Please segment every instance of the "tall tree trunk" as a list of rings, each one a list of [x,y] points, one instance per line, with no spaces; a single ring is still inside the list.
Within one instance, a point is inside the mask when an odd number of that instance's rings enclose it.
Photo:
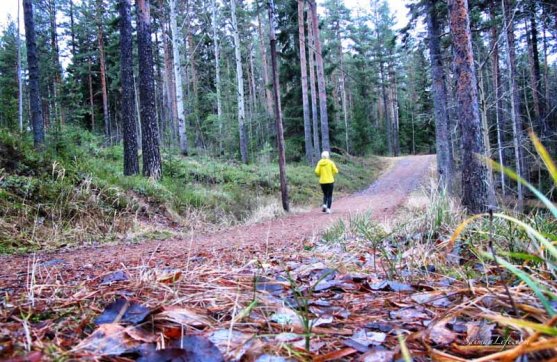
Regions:
[[[33,136],[35,148],[41,150],[44,144],[44,123],[41,106],[41,100],[39,80],[40,74],[37,52],[36,39],[33,14],[33,7],[32,0],[23,0],[24,18],[26,37],[27,55],[27,59],[29,71],[30,108],[31,112],[31,121],[33,128]]]
[[[263,34],[260,15],[258,10],[257,15],[258,23],[259,43],[262,60],[263,75],[266,104],[266,109],[268,114],[271,115],[273,112],[273,98],[272,93],[270,87],[271,82],[270,81],[269,70],[266,47]]]
[[[511,94],[510,99],[511,111],[510,111],[513,134],[513,140],[515,160],[515,171],[519,177],[523,177],[522,144],[522,120],[520,114],[520,96],[518,88],[518,76],[516,68],[516,59],[515,40],[513,20],[511,14],[513,13],[512,6],[512,0],[501,0],[502,4],[505,34],[505,40],[507,47],[507,66],[509,73],[508,78],[509,82],[508,86]],[[518,201],[517,208],[523,210],[523,192],[521,183],[517,181],[517,197]]]
[[[153,64],[153,58],[151,36],[151,26],[150,7],[149,0],[136,0],[137,14],[137,30],[138,44],[139,66],[139,85],[141,117],[143,162],[143,175],[157,180],[161,178],[162,174],[162,165],[160,153],[159,138],[159,131],[157,125],[155,101],[155,90]]]
[[[180,48],[181,42],[181,36],[178,31],[176,5],[176,0],[169,0],[170,6],[170,19],[172,38],[172,44],[174,69],[175,87],[178,118],[178,129],[180,150],[183,155],[188,155],[188,145],[186,121],[184,105],[183,86],[181,68]]]
[[[169,40],[168,24],[163,25],[163,29],[164,67],[166,96],[169,110],[170,110],[170,118],[169,123],[172,136],[172,145],[175,142],[177,134],[178,112],[176,98],[176,90],[173,67],[173,63],[171,46]]]
[[[490,48],[492,49],[492,80],[495,97],[495,114],[497,138],[498,154],[498,159],[501,166],[505,166],[505,162],[503,152],[503,126],[505,123],[503,118],[504,114],[502,111],[504,106],[503,101],[503,96],[501,90],[501,76],[499,62],[499,33],[497,28],[495,8],[496,0],[490,4],[490,19],[492,23],[491,30],[491,44]],[[500,172],[500,178],[502,195],[505,196],[506,192],[506,180],[504,172]]]
[[[223,146],[222,142],[223,138],[223,129],[222,106],[222,92],[221,87],[220,64],[220,53],[217,18],[218,12],[218,6],[216,0],[213,0],[212,5],[212,21],[213,39],[215,62],[215,81],[217,104],[217,121],[218,127],[219,149],[219,154],[221,154],[223,150]]]
[[[323,150],[330,150],[329,127],[327,109],[327,103],[326,88],[324,70],[324,64],[320,39],[317,14],[317,7],[314,0],[309,0],[309,6],[312,18],[313,34],[317,67],[317,71],[318,89],[320,109],[321,127],[321,137]]]
[[[541,86],[541,75],[539,54],[538,41],[538,36],[536,16],[536,3],[533,1],[529,7],[530,14],[529,15],[530,25],[526,24],[526,28],[529,29],[527,34],[528,52],[528,56],[530,68],[530,83],[532,95],[534,115],[534,119],[537,131],[542,139],[546,139],[548,134],[548,127],[545,119],[543,94]]]
[[[346,80],[346,76],[344,66],[343,51],[342,44],[342,40],[340,37],[340,32],[337,32],[337,40],[339,44],[338,54],[339,58],[339,84],[341,92],[341,103],[343,115],[344,124],[345,128],[345,147],[347,152],[350,153],[349,134],[348,109],[347,101]]]
[[[463,193],[462,202],[469,212],[478,213],[489,209],[494,200],[492,185],[489,179],[489,174],[486,164],[477,156],[486,154],[479,112],[476,75],[474,65],[474,58],[472,50],[470,25],[469,21],[467,0],[449,0],[448,4],[450,16],[450,28],[453,40],[453,56],[456,82],[457,86],[456,95],[459,107],[460,123],[462,134],[462,185]]]
[[[298,21],[299,43],[301,74],[302,98],[303,110],[304,130],[305,152],[308,163],[313,163],[313,150],[310,118],[309,109],[307,75],[307,66],[306,51],[304,19],[304,0],[298,0]]]
[[[385,119],[385,125],[387,144],[388,155],[391,156],[393,155],[392,134],[392,122],[390,116],[388,94],[387,96],[386,78],[384,66],[384,63],[381,56],[379,58],[379,63],[381,86],[381,91],[383,106],[383,112]]]
[[[453,191],[451,185],[454,175],[449,133],[449,122],[447,108],[447,90],[445,80],[445,74],[443,66],[440,42],[441,30],[435,5],[438,0],[427,0],[427,24],[429,40],[428,44],[430,53],[432,84],[432,89],[436,131],[436,140],[437,168],[440,184],[451,192]]]
[[[91,119],[91,130],[94,134],[95,128],[95,119],[94,98],[93,84],[92,73],[92,67],[91,60],[89,60],[88,63],[88,75],[89,97],[89,104]]]
[[[313,21],[311,15],[307,17],[308,23],[308,39],[309,61],[310,88],[311,96],[312,125],[313,133],[313,140],[314,154],[313,158],[314,162],[319,159],[320,151],[321,150],[320,143],[318,125],[318,118],[317,97],[315,73],[315,45],[313,27]]]
[[[57,31],[57,25],[56,21],[57,15],[56,4],[55,0],[50,0],[49,8],[50,16],[50,29],[52,56],[52,64],[54,71],[54,75],[52,87],[53,89],[53,99],[56,118],[60,124],[64,124],[64,112],[60,92],[62,76],[62,69],[59,58],[59,49]]]
[[[131,11],[131,4],[130,0],[119,0],[120,25],[121,78],[122,98],[122,111],[121,109],[123,128],[124,166],[124,175],[135,175],[139,173],[138,150],[137,140],[135,100],[135,94],[133,74],[133,45],[132,34]]]
[[[23,133],[23,89],[22,72],[21,49],[21,41],[20,18],[20,1],[18,1],[17,18],[17,35],[16,39],[17,55],[17,70],[18,92],[18,117],[19,131]]]
[[[247,163],[248,161],[247,133],[245,123],[245,106],[244,85],[241,52],[241,44],[240,42],[238,24],[236,14],[236,0],[230,0],[233,37],[234,41],[236,67],[237,89],[237,99],[239,134],[241,159],[243,163]]]
[[[277,142],[279,157],[279,172],[282,203],[283,209],[288,212],[289,210],[289,201],[287,180],[286,171],[285,146],[282,121],[282,113],[280,99],[280,90],[278,69],[277,62],[276,39],[275,32],[275,6],[273,0],[268,0],[268,7],[270,31],[269,34],[270,38],[271,60],[272,69],[274,105],[274,112],[277,136]]]
[[[105,137],[107,142],[111,143],[111,125],[109,109],[109,104],[106,74],[106,67],[104,43],[103,24],[103,17],[104,7],[103,0],[97,0],[97,40],[99,55],[100,78],[101,82],[104,127]]]
[[[69,0],[70,10],[70,29],[71,41],[72,57],[75,57],[77,53],[76,50],[75,30],[74,9],[74,0]]]

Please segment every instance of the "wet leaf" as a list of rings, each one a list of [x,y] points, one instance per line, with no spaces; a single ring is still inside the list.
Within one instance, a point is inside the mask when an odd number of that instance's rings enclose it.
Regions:
[[[102,314],[94,320],[97,325],[109,323],[116,323],[120,322],[134,324],[140,323],[150,314],[150,310],[146,307],[138,303],[129,301],[124,298],[120,298],[115,301],[106,307]]]
[[[191,362],[219,362],[224,361],[224,357],[218,348],[208,339],[204,337],[193,335],[186,336],[179,340],[174,342],[174,347],[180,348],[186,351],[189,355],[186,361]]]
[[[109,355],[116,356],[134,351],[147,341],[153,343],[157,338],[153,336],[149,336],[147,332],[142,332],[133,327],[126,328],[118,324],[113,323],[111,324],[102,324],[88,337],[84,340],[75,348],[76,350],[89,352],[99,356],[104,355]]]
[[[365,325],[365,328],[373,330],[378,330],[378,331],[387,333],[391,331],[393,328],[392,326],[384,323],[376,322],[372,322]]]
[[[412,300],[413,300],[419,304],[430,304],[436,307],[444,308],[451,306],[452,303],[450,301],[443,293],[433,292],[429,293],[428,291],[423,293],[416,293],[411,296]]]
[[[387,350],[372,350],[367,352],[361,356],[356,360],[359,362],[392,362],[394,359],[395,353],[391,351]]]
[[[285,358],[280,356],[276,356],[267,354],[263,354],[256,358],[255,362],[294,362],[294,360]]]
[[[414,291],[414,288],[407,284],[401,283],[396,281],[392,281],[386,280],[387,281],[383,281],[375,283],[371,285],[370,286],[371,289],[375,291],[392,291],[397,292],[410,291]]]
[[[324,355],[314,357],[313,362],[323,362],[341,359],[342,358],[353,354],[357,352],[358,351],[352,348],[347,348],[345,349],[339,350],[328,353]]]
[[[195,327],[199,328],[209,326],[212,324],[210,320],[206,315],[202,314],[202,312],[187,308],[175,306],[171,306],[169,307],[165,307],[163,311],[155,315],[154,318],[156,321],[163,320],[175,323],[182,325],[186,325]]]
[[[438,345],[442,346],[446,346],[453,342],[456,338],[456,334],[448,329],[446,327],[446,323],[436,323],[431,329],[429,333],[429,337],[432,342]]]
[[[495,324],[490,324],[485,321],[476,321],[474,322],[470,322],[466,324],[467,328],[467,336],[466,341],[470,344],[477,344],[479,345],[484,344],[491,345],[492,337],[492,332],[495,327]]]
[[[116,282],[123,281],[127,281],[129,278],[127,274],[124,271],[120,270],[106,275],[102,278],[101,285],[111,284]]]
[[[357,329],[353,335],[350,339],[364,346],[375,345],[379,345],[384,342],[386,338],[386,334],[382,332],[377,332],[367,331],[364,329]]]
[[[15,357],[10,359],[5,360],[5,362],[40,362],[44,361],[42,352],[36,351],[28,353],[24,356],[19,357]]]
[[[401,319],[408,322],[420,319],[428,319],[429,317],[428,315],[423,312],[422,312],[415,308],[405,308],[397,311],[391,311],[389,314],[391,319]]]
[[[302,324],[298,315],[295,311],[289,308],[285,307],[281,308],[275,313],[271,317],[271,321],[272,321],[281,325],[292,325],[302,327]]]
[[[255,286],[257,291],[265,291],[271,294],[276,295],[282,294],[286,289],[287,286],[286,286],[284,282],[275,281],[268,278],[262,277],[258,277]]]
[[[212,332],[208,337],[208,338],[223,354],[227,359],[240,360],[247,352],[252,350],[254,346],[253,334],[249,334],[227,329],[223,329]]]
[[[170,284],[174,283],[180,279],[182,274],[183,273],[179,270],[168,270],[170,271],[166,271],[160,275],[157,276],[157,281],[164,284]]]

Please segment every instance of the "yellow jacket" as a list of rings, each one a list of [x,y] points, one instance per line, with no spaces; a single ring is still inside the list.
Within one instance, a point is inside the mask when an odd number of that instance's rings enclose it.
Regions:
[[[318,163],[315,169],[315,173],[319,178],[319,184],[325,184],[334,183],[334,175],[339,172],[334,162],[329,159],[322,158]]]

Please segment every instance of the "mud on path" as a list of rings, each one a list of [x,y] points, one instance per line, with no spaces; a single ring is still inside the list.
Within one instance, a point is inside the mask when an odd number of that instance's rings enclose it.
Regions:
[[[401,157],[393,160],[393,165],[367,189],[347,197],[333,201],[332,214],[322,213],[320,208],[251,225],[238,226],[221,232],[205,235],[193,235],[184,239],[173,239],[162,241],[152,241],[136,244],[107,245],[94,248],[90,247],[42,254],[38,254],[35,260],[47,272],[57,273],[66,283],[75,284],[93,279],[115,270],[138,267],[143,265],[187,268],[190,263],[211,263],[217,265],[224,263],[242,265],[262,254],[267,258],[286,253],[294,253],[340,219],[346,219],[355,214],[370,211],[373,219],[381,221],[389,218],[406,199],[425,179],[434,160],[434,155]],[[0,256],[0,290],[6,291],[24,287],[33,256]]]

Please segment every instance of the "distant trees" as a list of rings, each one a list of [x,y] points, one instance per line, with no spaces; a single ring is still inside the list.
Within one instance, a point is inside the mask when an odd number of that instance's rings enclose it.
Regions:
[[[107,145],[124,142],[125,174],[137,173],[141,155],[144,174],[157,178],[162,175],[161,145],[169,153],[213,155],[252,163],[271,156],[278,161],[281,157],[279,137],[274,121],[282,120],[285,161],[313,161],[324,148],[357,155],[378,154],[437,153],[441,186],[451,186],[464,177],[466,187],[471,187],[470,172],[479,170],[469,151],[495,158],[548,192],[542,165],[533,158],[526,132],[531,127],[553,151],[555,147],[557,114],[555,50],[557,46],[557,20],[552,2],[497,0],[469,3],[471,35],[470,50],[455,42],[463,21],[451,25],[446,1],[426,0],[412,3],[408,27],[399,32],[387,0],[372,1],[356,14],[340,0],[276,1],[274,9],[276,25],[276,66],[281,93],[274,96],[267,2],[235,0],[205,2],[192,0],[186,3],[175,0],[137,1],[137,49],[129,37],[133,30],[122,12],[122,0],[34,0],[35,50],[26,38],[27,50],[17,44],[18,32],[15,23],[6,27],[0,37],[0,126],[17,129],[32,124],[38,144],[45,136],[60,135],[66,125],[77,125],[103,137]],[[520,185],[501,176],[493,179],[493,186],[506,195],[517,194],[518,204],[528,195]],[[26,54],[30,57],[22,60],[21,91],[18,85],[18,53]],[[474,98],[477,91],[481,127],[476,130],[476,103],[463,95]],[[419,18],[426,21],[427,36],[414,30]],[[481,132],[483,148],[469,137],[474,131]],[[465,51],[476,60],[474,64],[460,62]],[[274,116],[275,97],[280,104],[280,117]],[[460,9],[462,4],[452,1],[450,9]],[[43,127],[38,121],[42,112]]]

